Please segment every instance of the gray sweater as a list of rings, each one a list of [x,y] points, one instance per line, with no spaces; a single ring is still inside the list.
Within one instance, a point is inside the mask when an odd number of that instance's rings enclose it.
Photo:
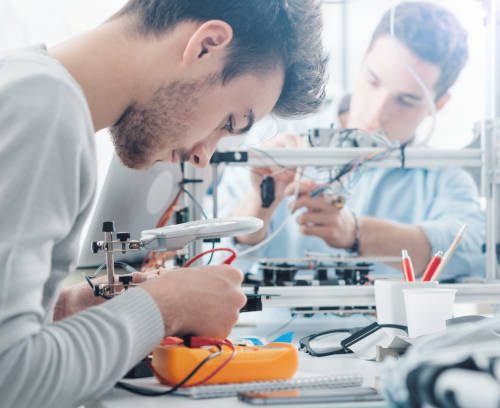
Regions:
[[[0,341],[0,406],[5,407],[72,407],[93,399],[110,389],[127,371],[159,343],[164,333],[163,319],[155,303],[145,290],[136,288],[110,301],[59,322],[52,322],[53,309],[57,299],[60,285],[76,258],[81,226],[91,207],[96,185],[96,163],[93,126],[85,97],[79,86],[62,65],[48,55],[44,46],[0,54]]]

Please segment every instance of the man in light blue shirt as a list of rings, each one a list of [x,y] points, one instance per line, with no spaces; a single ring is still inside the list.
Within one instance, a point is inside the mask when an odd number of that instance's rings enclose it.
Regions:
[[[269,257],[300,257],[309,251],[329,253],[355,252],[363,256],[398,256],[404,247],[411,255],[416,273],[421,274],[433,254],[447,249],[462,224],[468,224],[467,232],[440,278],[454,278],[464,275],[484,275],[484,256],[481,250],[485,234],[485,220],[479,204],[477,189],[471,177],[464,170],[447,168],[435,169],[402,169],[365,168],[359,173],[358,181],[351,187],[346,206],[340,209],[327,202],[323,196],[312,198],[309,193],[317,186],[313,170],[307,169],[300,186],[300,193],[294,209],[303,208],[304,212],[288,223],[272,241],[254,255]],[[426,3],[402,3],[395,8],[392,23],[390,10],[385,14],[374,32],[352,95],[347,126],[373,132],[382,129],[389,139],[404,144],[411,143],[416,128],[432,111],[432,104],[437,112],[446,104],[450,97],[448,90],[457,78],[467,59],[467,35],[455,17],[444,8]],[[266,225],[260,232],[237,238],[240,244],[253,245],[260,242],[282,223],[289,213],[288,200],[282,198],[293,193],[293,173],[260,168],[252,170],[251,174],[240,169],[225,175],[221,188],[221,201],[235,215],[253,215],[263,219]],[[262,208],[259,187],[264,174],[273,174],[276,185],[276,201],[268,208]],[[301,143],[300,138],[283,134],[266,147],[294,147]],[[402,274],[399,270],[387,265],[376,265],[375,274]]]

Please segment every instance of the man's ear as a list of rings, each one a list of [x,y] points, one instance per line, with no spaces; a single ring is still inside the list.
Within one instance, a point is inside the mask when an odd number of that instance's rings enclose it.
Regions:
[[[435,102],[436,110],[439,111],[447,104],[451,97],[452,96],[448,93],[446,93],[442,96]]]
[[[223,58],[226,50],[233,38],[233,31],[231,26],[226,22],[219,20],[209,20],[198,27],[194,33],[191,36],[183,52],[183,63],[188,64],[188,65],[203,60]]]

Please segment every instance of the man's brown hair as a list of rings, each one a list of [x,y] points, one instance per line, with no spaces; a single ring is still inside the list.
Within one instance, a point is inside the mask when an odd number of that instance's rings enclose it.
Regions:
[[[425,2],[405,2],[395,6],[393,27],[395,37],[400,41],[416,55],[423,60],[437,65],[440,69],[440,77],[435,87],[436,99],[444,95],[457,79],[468,58],[467,33],[455,16],[445,8]],[[388,10],[381,19],[372,36],[369,48],[370,49],[378,38],[391,33],[391,10]]]
[[[222,74],[223,84],[241,74],[254,72],[263,73],[281,66],[285,69],[284,85],[279,99],[274,109],[275,114],[286,117],[300,116],[317,110],[324,98],[326,75],[326,59],[324,55],[321,38],[322,28],[322,14],[319,0],[130,0],[115,17],[132,14],[138,17],[139,31],[145,34],[161,34],[171,29],[180,21],[205,21],[216,19],[225,21],[232,27],[234,36]]]

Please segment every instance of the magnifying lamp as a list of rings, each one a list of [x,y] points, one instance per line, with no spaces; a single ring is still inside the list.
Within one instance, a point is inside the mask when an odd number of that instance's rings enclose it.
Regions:
[[[148,246],[152,244],[156,245],[156,250],[161,251],[170,251],[182,249],[188,244],[193,241],[201,239],[211,239],[252,233],[262,228],[263,224],[263,220],[253,217],[232,217],[228,218],[220,218],[194,221],[181,224],[172,225],[154,229],[141,231],[141,240],[143,244]]]

